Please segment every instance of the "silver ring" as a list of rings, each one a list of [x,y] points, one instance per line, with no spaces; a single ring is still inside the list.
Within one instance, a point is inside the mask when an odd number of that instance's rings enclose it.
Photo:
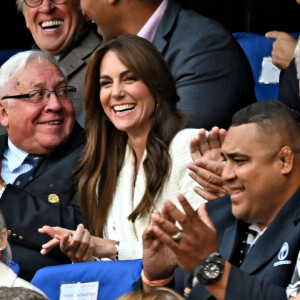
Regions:
[[[179,242],[182,238],[183,234],[184,234],[182,230],[179,231],[179,232],[172,236],[172,238],[175,242]]]
[[[71,239],[73,237],[73,233],[71,232],[67,232],[68,235]]]

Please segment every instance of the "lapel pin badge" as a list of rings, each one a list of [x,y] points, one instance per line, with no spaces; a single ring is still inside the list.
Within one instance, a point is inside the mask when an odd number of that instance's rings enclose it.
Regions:
[[[59,199],[58,195],[54,194],[50,194],[48,197],[48,202],[53,203],[59,203],[60,199]]]

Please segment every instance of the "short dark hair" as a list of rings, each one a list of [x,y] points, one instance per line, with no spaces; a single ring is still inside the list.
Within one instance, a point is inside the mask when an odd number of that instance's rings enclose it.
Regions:
[[[267,101],[262,101],[251,104],[235,113],[233,117],[232,116],[231,126],[239,126],[244,124],[255,123],[261,132],[265,132],[273,129],[277,130],[281,129],[285,129],[293,135],[300,137],[300,127],[297,121],[297,117],[295,113],[282,103],[278,101],[272,100],[265,100]]]
[[[7,287],[1,286],[0,289],[0,300],[45,300],[49,299],[47,298],[41,294],[33,290],[27,288],[21,287]]]

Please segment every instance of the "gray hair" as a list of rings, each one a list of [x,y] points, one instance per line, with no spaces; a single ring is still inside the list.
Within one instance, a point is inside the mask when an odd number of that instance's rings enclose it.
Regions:
[[[24,0],[16,0],[16,6],[18,11],[21,12],[22,12],[24,4]]]
[[[297,44],[295,50],[294,55],[295,53],[295,61],[297,73],[297,77],[299,80],[300,76],[300,57],[299,59],[300,53],[299,54],[300,50],[300,35],[299,35]]]
[[[57,65],[55,58],[49,54],[46,53],[39,50],[30,50],[26,51],[20,52],[14,55],[3,64],[0,68],[0,97],[6,92],[6,87],[11,80],[13,78],[23,71],[26,66],[33,60],[38,60],[41,64],[46,61],[51,63],[55,65],[60,70],[63,75],[65,79],[67,78],[66,73],[61,67]]]
[[[46,300],[49,299],[36,291],[29,288],[21,287],[9,287],[1,286],[0,289],[0,300]]]
[[[2,261],[8,265],[12,258],[11,251],[9,244],[7,243],[6,247],[2,252],[3,256],[2,257]],[[6,226],[3,214],[2,213],[0,209],[0,233],[4,228],[6,231]]]

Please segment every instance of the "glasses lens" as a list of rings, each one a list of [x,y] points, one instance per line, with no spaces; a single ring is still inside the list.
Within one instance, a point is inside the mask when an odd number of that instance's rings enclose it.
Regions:
[[[67,100],[72,99],[76,91],[76,88],[71,86],[66,86],[64,87],[63,87],[56,89],[56,93],[57,97],[61,100]]]
[[[24,0],[25,4],[30,7],[33,8],[40,6],[42,4],[43,0]],[[49,0],[53,3],[56,4],[60,5],[58,4],[63,4],[68,0]]]
[[[25,4],[30,7],[35,8],[33,7],[37,7],[41,5],[43,0],[24,0]]]
[[[48,90],[35,90],[30,92],[29,93],[29,101],[33,103],[39,103],[43,102],[43,101],[45,98],[45,96],[48,92]]]
[[[51,0],[51,2],[53,2],[55,4],[63,4],[67,1],[65,0]]]

